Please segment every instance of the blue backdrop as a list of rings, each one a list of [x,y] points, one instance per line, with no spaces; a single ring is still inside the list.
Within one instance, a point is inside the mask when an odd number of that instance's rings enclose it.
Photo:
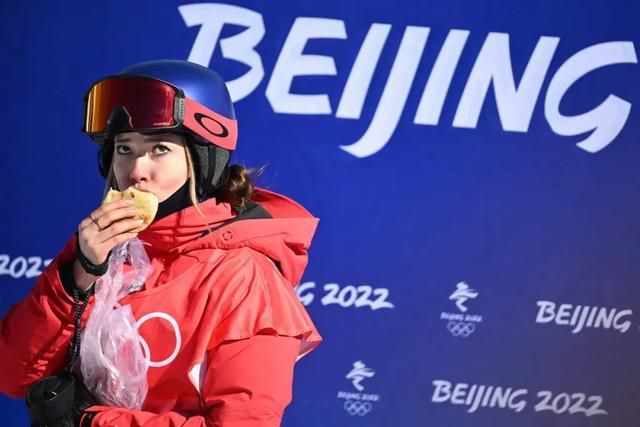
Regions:
[[[0,309],[2,313],[27,294],[40,270],[60,249],[82,218],[99,204],[103,183],[97,169],[96,146],[80,133],[83,93],[94,80],[142,60],[165,58],[188,59],[216,69],[226,78],[236,103],[240,138],[234,161],[249,166],[268,166],[258,183],[295,198],[321,219],[307,270],[298,291],[326,341],[297,366],[293,403],[285,414],[284,426],[636,426],[640,420],[637,398],[640,373],[639,237],[640,199],[637,43],[640,3],[625,0],[511,2],[506,0],[363,2],[323,1],[194,3],[114,0],[87,2],[3,2],[0,53],[3,128],[0,161],[3,208],[0,217]],[[2,397],[0,403],[6,425],[27,425],[23,402]]]

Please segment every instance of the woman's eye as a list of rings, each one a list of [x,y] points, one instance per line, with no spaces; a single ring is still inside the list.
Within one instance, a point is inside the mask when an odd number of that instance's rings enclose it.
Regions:
[[[157,154],[163,154],[168,152],[171,150],[167,147],[159,144],[154,147],[154,152]]]
[[[126,154],[130,153],[130,148],[124,145],[117,145],[116,148],[116,152],[119,154]]]

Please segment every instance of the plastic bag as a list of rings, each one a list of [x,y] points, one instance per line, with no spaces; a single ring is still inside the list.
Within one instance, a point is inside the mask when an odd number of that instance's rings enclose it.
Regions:
[[[150,273],[152,268],[141,241],[137,238],[114,247],[110,259],[107,273],[96,281],[95,304],[83,333],[80,347],[81,370],[86,386],[102,404],[133,409],[140,409],[148,392],[147,373],[149,362],[148,355],[143,354],[138,328],[129,305],[122,306],[117,302],[130,293],[139,290]],[[123,274],[123,266],[128,258],[132,268]]]

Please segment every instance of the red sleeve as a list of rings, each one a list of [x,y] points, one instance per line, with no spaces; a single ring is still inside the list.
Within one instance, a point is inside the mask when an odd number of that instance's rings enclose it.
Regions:
[[[88,411],[100,411],[93,420],[91,426],[148,426],[161,427],[186,426],[231,427],[275,427],[280,426],[283,411],[291,400],[292,392],[293,368],[300,349],[301,342],[299,338],[271,335],[256,335],[247,339],[225,343],[208,352],[207,368],[202,385],[202,397],[206,415],[187,418],[175,412],[157,414],[141,411],[133,411],[120,408],[92,407]]]
[[[58,257],[46,268],[27,297],[15,305],[8,311],[0,322],[0,392],[13,397],[23,397],[31,384],[44,376],[52,375],[62,370],[67,361],[69,344],[73,331],[73,300],[65,291],[58,273],[60,265],[73,259],[76,238],[72,238]]]

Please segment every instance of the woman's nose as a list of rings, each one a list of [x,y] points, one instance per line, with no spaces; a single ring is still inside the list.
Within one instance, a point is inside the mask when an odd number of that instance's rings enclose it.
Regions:
[[[131,171],[129,175],[129,179],[132,185],[141,182],[149,180],[149,160],[147,155],[143,154],[134,158]]]

